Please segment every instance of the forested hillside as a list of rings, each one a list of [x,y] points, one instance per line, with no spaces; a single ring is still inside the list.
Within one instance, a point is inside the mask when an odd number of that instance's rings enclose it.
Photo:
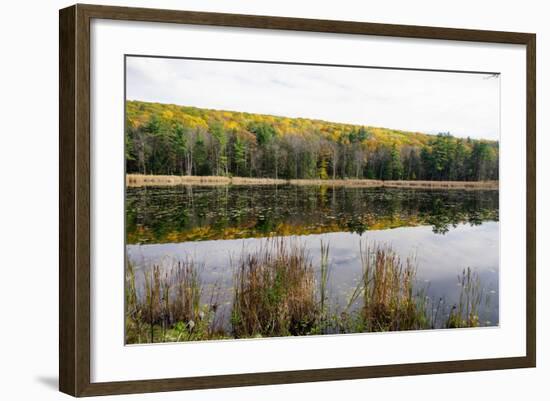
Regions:
[[[126,101],[126,155],[127,173],[182,175],[207,175],[282,178],[290,179],[301,178],[363,178],[389,180],[440,180],[473,181],[498,179],[499,142],[456,138],[447,133],[432,135],[366,126],[360,126],[300,118],[291,118],[242,112],[213,110],[182,106],[134,101]]]

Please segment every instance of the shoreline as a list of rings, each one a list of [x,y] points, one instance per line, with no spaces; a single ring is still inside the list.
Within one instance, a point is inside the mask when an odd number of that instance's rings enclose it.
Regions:
[[[187,186],[191,185],[196,186],[248,185],[290,185],[313,186],[327,186],[377,188],[381,187],[394,188],[425,189],[446,189],[469,190],[499,190],[499,181],[424,181],[390,180],[386,181],[371,179],[328,179],[324,180],[318,179],[283,179],[215,176],[188,176],[158,175],[126,174],[126,183],[127,187],[137,188],[151,186],[176,186],[180,185]]]

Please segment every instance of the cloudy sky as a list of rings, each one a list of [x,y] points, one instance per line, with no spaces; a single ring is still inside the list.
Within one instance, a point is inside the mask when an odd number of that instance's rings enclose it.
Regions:
[[[214,109],[238,111],[294,117],[314,118],[330,121],[375,126],[431,133],[448,132],[456,136],[499,140],[499,77],[481,74],[340,67],[286,65],[280,64],[137,57],[127,57],[127,99],[166,103]]]

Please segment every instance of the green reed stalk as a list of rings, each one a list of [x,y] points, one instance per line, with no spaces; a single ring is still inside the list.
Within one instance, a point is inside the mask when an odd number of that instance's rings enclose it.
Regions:
[[[330,272],[329,267],[330,269],[329,259],[330,245],[325,243],[321,240],[321,248],[320,271],[320,285],[319,289],[320,301],[320,311],[321,327],[322,331],[325,327],[328,313],[328,284]]]
[[[458,304],[453,306],[449,314],[446,327],[450,328],[471,327],[475,327],[479,326],[479,307],[483,299],[483,290],[480,279],[478,274],[469,267],[462,271],[462,275],[458,277],[460,292],[459,300]],[[489,302],[488,297],[485,302]]]

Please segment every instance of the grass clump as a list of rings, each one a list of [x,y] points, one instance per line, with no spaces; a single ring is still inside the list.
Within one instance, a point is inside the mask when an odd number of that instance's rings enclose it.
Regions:
[[[237,338],[244,337],[269,336],[304,335],[310,333],[317,322],[319,309],[316,300],[316,285],[313,266],[305,247],[297,243],[290,243],[281,238],[269,240],[258,249],[250,253],[243,253],[236,265],[233,307],[231,318],[233,335]]]
[[[389,246],[367,246],[365,251],[361,245],[361,258],[363,269],[363,304],[361,313],[365,323],[366,331],[391,331],[420,329],[425,328],[427,321],[426,311],[422,298],[415,294],[415,282],[417,269],[413,259],[407,258],[403,263],[398,255]]]
[[[171,269],[164,269],[158,265],[154,265],[143,273],[143,282],[141,295],[137,290],[135,267],[128,261],[126,271],[126,343],[161,342],[200,340],[219,338],[224,336],[218,313],[218,289],[214,287],[209,302],[202,302],[204,288],[201,282],[197,266],[190,260],[177,262]]]
[[[350,297],[347,305],[340,317],[339,323],[341,332],[348,332],[352,331],[371,332],[412,330],[428,328],[430,319],[427,312],[425,298],[421,289],[416,289],[416,275],[417,269],[414,258],[407,258],[404,263],[390,246],[372,245],[360,243],[360,258],[362,266],[362,274],[361,279]],[[349,312],[353,305],[359,304],[357,313],[355,314]]]
[[[480,325],[479,316],[479,307],[482,301],[483,293],[479,276],[469,267],[461,272],[463,273],[458,277],[458,284],[460,287],[460,295],[458,303],[451,308],[446,325],[447,328],[453,328],[476,327]]]

